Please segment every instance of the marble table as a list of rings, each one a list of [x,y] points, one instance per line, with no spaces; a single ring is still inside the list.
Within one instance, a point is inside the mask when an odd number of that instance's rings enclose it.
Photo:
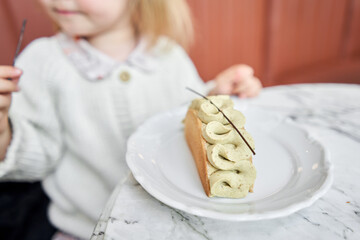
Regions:
[[[310,132],[323,144],[330,154],[334,169],[334,182],[330,190],[310,207],[301,210],[289,216],[277,219],[248,222],[237,222],[223,221],[200,217],[172,208],[158,201],[150,195],[131,177],[124,184],[120,184],[114,191],[92,235],[92,239],[192,239],[219,239],[223,240],[232,239],[309,239],[360,239],[360,85],[332,84],[309,84],[305,85],[294,85],[265,88],[258,98],[246,100],[250,107],[258,108],[278,114],[282,117],[288,117]]]

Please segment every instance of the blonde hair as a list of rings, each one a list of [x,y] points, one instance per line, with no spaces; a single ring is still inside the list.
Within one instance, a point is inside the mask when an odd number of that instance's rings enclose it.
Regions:
[[[130,6],[132,23],[137,34],[147,37],[149,42],[149,47],[153,47],[160,36],[166,36],[173,40],[186,49],[188,49],[193,40],[193,29],[191,13],[186,0],[130,0],[129,2]]]

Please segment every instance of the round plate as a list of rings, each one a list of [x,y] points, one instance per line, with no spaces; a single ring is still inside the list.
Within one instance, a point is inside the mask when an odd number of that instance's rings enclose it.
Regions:
[[[332,166],[328,159],[328,155],[321,144],[312,138],[303,130],[292,123],[260,110],[242,110],[247,120],[245,127],[255,140],[256,152],[253,162],[257,170],[257,176],[254,187],[254,192],[242,199],[208,198],[203,189],[190,151],[185,140],[182,121],[187,111],[187,106],[155,116],[144,123],[128,140],[127,163],[137,181],[141,184],[144,189],[157,199],[170,206],[195,215],[225,220],[246,221],[282,217],[309,206],[326,192],[330,187],[333,179]],[[237,107],[239,103],[235,101]]]

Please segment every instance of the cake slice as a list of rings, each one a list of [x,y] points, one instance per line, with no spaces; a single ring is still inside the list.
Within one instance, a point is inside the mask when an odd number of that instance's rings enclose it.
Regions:
[[[187,112],[184,122],[185,126],[184,130],[187,143],[192,153],[203,188],[207,196],[211,197],[242,198],[252,191],[256,176],[256,171],[252,161],[252,152],[240,136],[232,126],[216,108],[216,107],[207,100],[201,98],[193,101]],[[223,111],[245,138],[254,150],[254,142],[250,134],[244,129],[245,119],[242,113],[233,108],[233,103],[229,96],[220,95],[220,96],[207,97]]]

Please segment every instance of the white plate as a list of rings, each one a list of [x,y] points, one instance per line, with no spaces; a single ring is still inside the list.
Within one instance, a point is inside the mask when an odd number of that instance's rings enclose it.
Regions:
[[[245,127],[254,138],[256,147],[256,155],[253,161],[257,171],[257,177],[254,188],[254,193],[249,193],[247,197],[242,199],[208,198],[204,192],[191,154],[184,137],[182,121],[188,107],[184,107],[155,116],[143,124],[128,140],[127,163],[137,181],[153,196],[167,205],[196,215],[224,220],[245,221],[282,217],[309,206],[326,192],[330,187],[333,179],[332,166],[328,159],[328,155],[321,144],[310,137],[305,131],[288,121],[281,120],[273,115],[257,110],[242,110],[248,120]]]

